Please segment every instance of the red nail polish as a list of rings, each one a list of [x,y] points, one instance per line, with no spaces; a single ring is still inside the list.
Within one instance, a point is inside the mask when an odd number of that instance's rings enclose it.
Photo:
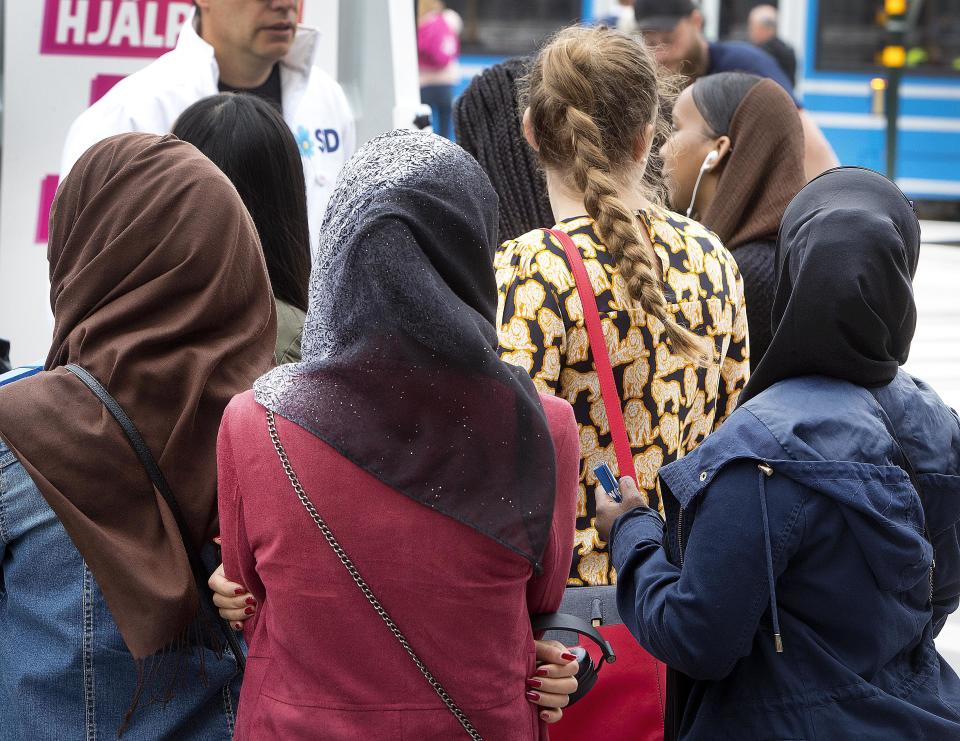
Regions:
[[[548,676],[548,671],[549,670],[544,667],[540,667],[542,668],[538,668],[536,672],[536,676],[543,677],[544,677]]]
[[[577,657],[570,653],[566,652],[562,654],[561,653],[561,658],[569,662],[569,661],[573,661],[577,659]]]
[[[534,702],[538,701],[540,698],[540,694],[532,691],[528,691],[524,694],[529,701]]]
[[[542,711],[539,716],[542,720],[547,721],[551,720],[550,719],[550,715],[548,711]]]
[[[242,630],[242,624],[238,622],[233,624],[233,629],[238,632]]]
[[[246,590],[243,588],[236,588],[235,591],[235,595],[238,596],[242,595],[246,593]]]
[[[252,615],[255,613],[255,609],[251,607],[247,607],[246,609],[245,607],[244,613],[248,615]]]
[[[526,680],[527,687],[540,688],[542,685],[542,680],[530,678]]]
[[[248,597],[245,602],[248,605],[252,606],[256,606],[257,602],[256,601],[253,597]]]

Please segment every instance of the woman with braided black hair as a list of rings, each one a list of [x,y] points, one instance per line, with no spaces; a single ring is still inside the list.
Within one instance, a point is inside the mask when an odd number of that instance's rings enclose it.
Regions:
[[[500,199],[500,240],[513,239],[534,229],[551,225],[554,221],[546,189],[546,184],[535,155],[523,137],[518,102],[517,83],[526,73],[531,62],[530,58],[513,58],[489,68],[475,78],[455,103],[453,116],[456,141],[477,160],[489,176]]]

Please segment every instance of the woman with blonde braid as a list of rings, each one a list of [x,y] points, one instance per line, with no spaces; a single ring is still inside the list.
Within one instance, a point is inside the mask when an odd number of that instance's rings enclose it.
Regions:
[[[648,174],[661,110],[664,95],[655,62],[640,40],[606,28],[573,27],[560,32],[538,55],[521,94],[525,135],[544,168],[557,231],[569,235],[586,266],[603,329],[628,438],[638,485],[658,504],[655,489],[657,469],[694,449],[733,409],[750,372],[743,285],[735,261],[711,231],[657,204],[659,189]],[[594,467],[605,462],[617,473],[617,460],[577,286],[563,246],[549,230],[536,230],[502,245],[495,258],[500,296],[498,320],[501,358],[525,367],[540,390],[566,398],[574,407],[580,432],[581,463],[576,542],[563,611],[600,619],[619,659],[602,670],[597,686],[551,731],[551,739],[592,738],[601,726],[605,739],[652,739],[662,735],[662,679],[651,659],[641,651],[620,622],[610,586],[617,580],[606,547],[594,527]]]

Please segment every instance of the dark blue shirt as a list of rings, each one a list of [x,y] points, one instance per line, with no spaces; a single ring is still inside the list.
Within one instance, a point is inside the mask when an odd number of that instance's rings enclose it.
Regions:
[[[794,93],[792,84],[777,62],[771,55],[759,48],[744,42],[730,41],[709,43],[709,61],[707,75],[725,72],[745,72],[774,80],[786,90],[794,99],[799,107],[803,107]]]

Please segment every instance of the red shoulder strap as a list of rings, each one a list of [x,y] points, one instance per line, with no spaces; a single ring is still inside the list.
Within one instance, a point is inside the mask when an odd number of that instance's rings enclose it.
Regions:
[[[564,249],[572,272],[583,309],[584,321],[595,366],[617,460],[620,476],[629,476],[636,481],[636,474],[621,405],[619,392],[615,380],[593,288],[580,252],[570,236],[563,231],[552,229],[547,231]]]

